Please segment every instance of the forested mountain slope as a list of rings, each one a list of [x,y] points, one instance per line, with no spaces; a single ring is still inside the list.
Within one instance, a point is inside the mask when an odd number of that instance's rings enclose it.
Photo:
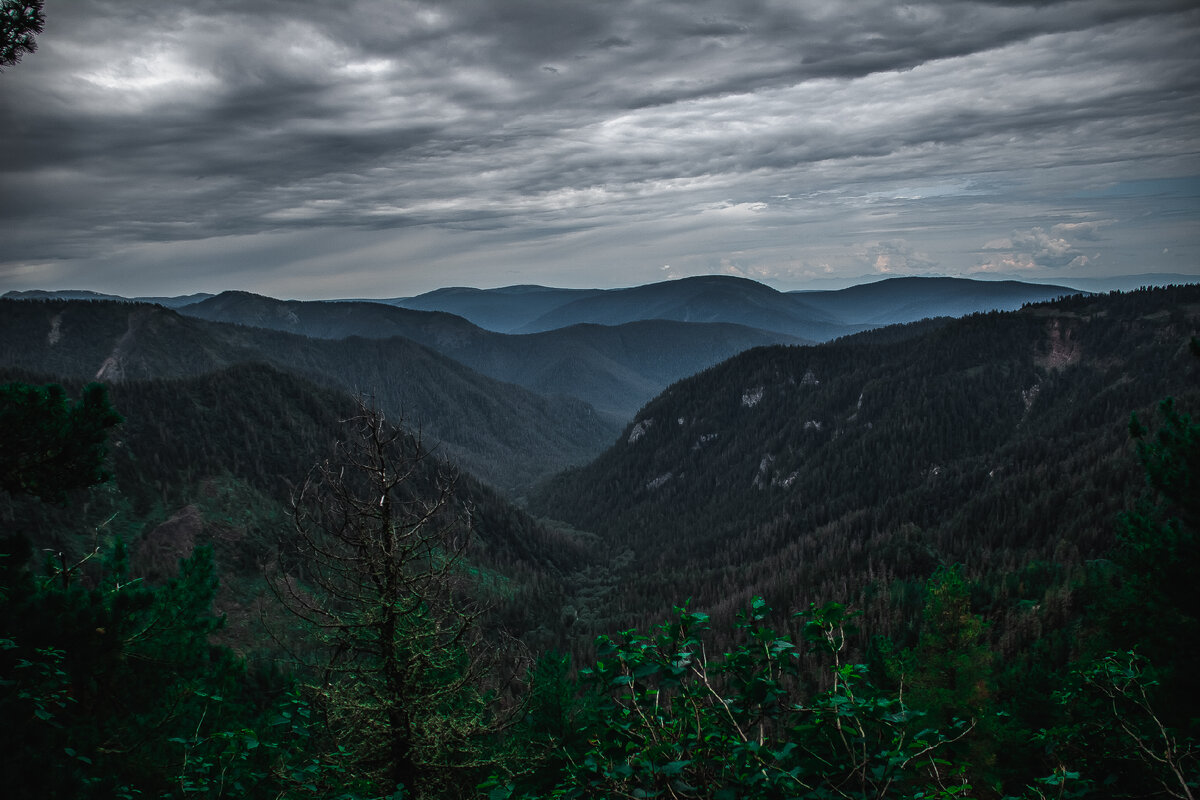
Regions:
[[[1167,394],[1197,400],[1197,364],[1188,353],[1188,339],[1200,329],[1200,286],[1184,286],[1121,295],[1078,297],[1007,313],[993,313],[912,329],[910,338],[867,334],[817,346],[757,348],[673,386],[645,407],[614,447],[586,467],[570,470],[546,483],[531,500],[533,510],[599,533],[615,552],[628,548],[632,565],[622,595],[626,615],[691,596],[700,607],[739,606],[752,593],[763,593],[780,607],[802,608],[811,600],[852,597],[870,583],[879,587],[925,576],[938,564],[962,562],[973,577],[989,581],[1045,561],[1059,574],[1109,551],[1116,512],[1129,506],[1142,485],[1126,432],[1130,411],[1149,409]]]
[[[0,301],[0,364],[57,376],[114,382],[195,376],[236,364],[264,363],[345,391],[372,395],[389,414],[402,414],[432,442],[442,442],[443,454],[499,487],[512,490],[568,464],[581,462],[612,441],[615,429],[587,404],[568,398],[546,398],[513,385],[498,382],[405,338],[318,340],[279,332],[220,324],[182,316],[162,307],[127,303],[50,301]]]
[[[92,490],[77,493],[61,506],[0,494],[0,521],[6,536],[20,535],[36,553],[61,551],[72,564],[98,546],[107,550],[118,537],[130,547],[132,574],[158,584],[173,575],[179,559],[189,557],[198,545],[213,546],[222,586],[216,608],[231,619],[223,640],[257,656],[277,645],[262,639],[262,616],[280,616],[262,578],[280,548],[293,540],[290,499],[316,464],[332,456],[335,442],[353,436],[347,421],[360,413],[353,397],[263,364],[241,364],[190,377],[122,381],[111,385],[111,403],[125,419],[114,431],[110,445],[111,481]],[[438,475],[453,475],[456,503],[471,510],[473,540],[469,562],[506,586],[494,603],[492,621],[532,642],[562,642],[544,623],[558,619],[566,575],[589,565],[595,556],[577,540],[540,524],[469,474],[444,464],[434,453],[421,465],[413,485],[431,495]],[[0,383],[15,381],[37,384],[63,379],[0,367]],[[83,382],[66,380],[67,392],[76,396]]]
[[[730,324],[641,321],[616,326],[578,325],[531,335],[509,335],[485,330],[449,313],[410,310],[372,302],[318,302],[284,301],[241,292],[227,292],[182,310],[188,316],[291,332],[311,337],[337,339],[354,336],[379,339],[403,335],[492,378],[517,384],[544,395],[566,395],[588,403],[623,423],[668,385],[749,348],[766,344],[799,343],[794,337]]]

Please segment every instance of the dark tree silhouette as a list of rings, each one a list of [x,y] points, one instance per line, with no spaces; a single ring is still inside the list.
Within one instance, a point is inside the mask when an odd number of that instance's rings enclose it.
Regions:
[[[0,0],[0,70],[17,64],[24,53],[33,53],[37,47],[35,34],[40,34],[44,30],[45,18],[42,8],[44,0]]]
[[[102,482],[109,477],[104,468],[108,430],[124,420],[110,405],[104,384],[94,383],[85,386],[80,400],[72,405],[61,385],[36,386],[20,383],[0,384],[0,445],[0,488],[11,493],[26,493],[53,502],[62,502],[68,492]]]
[[[455,478],[444,464],[434,463],[417,438],[388,422],[379,410],[362,403],[349,440],[339,445],[336,457],[317,466],[293,498],[295,558],[273,584],[279,597],[328,646],[317,683],[310,688],[331,732],[355,754],[354,771],[387,792],[403,786],[410,791],[435,793],[434,786],[474,785],[462,776],[489,764],[477,749],[479,742],[496,731],[507,714],[497,701],[506,681],[498,668],[505,647],[498,641],[485,639],[479,621],[485,605],[472,598],[472,571],[464,556],[472,534],[471,511],[455,500]]]

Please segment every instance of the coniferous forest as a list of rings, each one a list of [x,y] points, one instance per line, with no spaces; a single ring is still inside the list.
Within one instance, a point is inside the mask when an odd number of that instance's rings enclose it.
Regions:
[[[1170,286],[878,328],[820,344],[757,346],[673,383],[620,426],[581,400],[499,382],[409,339],[318,338],[184,316],[160,306],[104,301],[0,299],[0,758],[7,797],[22,798],[1084,798],[1195,798],[1200,791],[1200,543],[1200,286]]]

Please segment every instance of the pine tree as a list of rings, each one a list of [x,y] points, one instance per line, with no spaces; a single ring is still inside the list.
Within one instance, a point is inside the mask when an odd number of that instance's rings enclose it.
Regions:
[[[990,699],[990,679],[993,656],[984,639],[984,621],[971,610],[969,584],[963,576],[961,564],[938,569],[927,584],[921,634],[916,646],[900,657],[905,690],[914,705],[931,713],[938,722],[949,722],[948,717],[961,716],[980,717],[988,707]]]
[[[325,714],[335,747],[350,751],[356,772],[370,790],[391,792],[399,787],[422,796],[444,796],[469,783],[470,770],[483,766],[481,743],[499,724],[495,670],[503,642],[485,642],[478,622],[484,606],[472,598],[464,556],[471,538],[470,510],[455,501],[453,476],[422,449],[420,441],[386,420],[381,412],[364,404],[351,422],[354,437],[338,446],[336,457],[317,466],[297,491],[293,503],[296,549],[283,551],[283,570],[273,582],[280,600],[317,633],[326,646],[317,681],[309,686],[314,706]]]
[[[44,4],[43,0],[1,0],[0,5],[0,68],[12,66],[18,63],[23,54],[36,52],[37,47],[35,36],[44,30],[45,18],[42,9]]]
[[[0,488],[12,493],[25,493],[53,502],[62,502],[69,492],[107,480],[108,474],[103,467],[109,430],[124,420],[109,404],[106,386],[98,383],[87,384],[79,401],[71,403],[62,387],[56,384],[37,386],[21,383],[9,383],[0,386],[0,431],[4,441],[0,451]]]

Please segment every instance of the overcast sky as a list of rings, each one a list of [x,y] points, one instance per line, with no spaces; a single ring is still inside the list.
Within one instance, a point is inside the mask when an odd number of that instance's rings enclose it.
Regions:
[[[39,49],[0,76],[0,289],[82,288],[128,295],[179,294],[237,288],[285,297],[405,296],[448,285],[625,286],[696,274],[741,274],[783,289],[840,285],[873,274],[995,275],[1069,284],[1072,278],[1162,272],[1200,274],[1200,4],[1195,0],[950,0],[904,3],[887,0],[441,0],[433,1],[221,0],[48,0]]]

